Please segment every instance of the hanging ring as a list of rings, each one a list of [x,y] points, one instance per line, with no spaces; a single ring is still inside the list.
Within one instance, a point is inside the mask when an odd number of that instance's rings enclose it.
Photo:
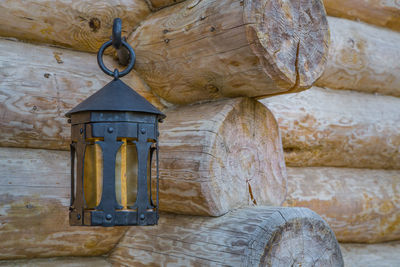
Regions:
[[[104,53],[105,49],[114,44],[112,39],[103,44],[100,48],[98,52],[97,57],[98,64],[100,68],[104,73],[117,79],[126,75],[131,71],[134,66],[136,57],[135,53],[132,47],[126,42],[126,38],[125,37],[121,39],[122,46],[124,46],[129,52],[129,63],[126,69],[121,72],[119,72],[116,68],[113,72],[105,66],[102,58]]]

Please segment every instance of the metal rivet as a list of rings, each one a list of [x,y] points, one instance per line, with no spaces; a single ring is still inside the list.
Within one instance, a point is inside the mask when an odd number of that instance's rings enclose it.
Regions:
[[[68,123],[71,123],[71,119],[68,119]]]
[[[140,217],[141,220],[144,220],[145,219],[145,215],[143,214],[141,214]]]
[[[77,219],[80,220],[81,219],[81,215],[79,214],[77,214]]]
[[[83,131],[83,128],[80,128],[80,132],[82,135]]]
[[[170,40],[168,39],[164,39],[165,44],[166,43],[169,43]]]
[[[214,26],[212,26],[211,28],[210,26],[210,31],[213,32],[216,30]]]
[[[145,134],[146,133],[146,129],[145,128],[141,128],[141,130],[140,130],[142,134]]]
[[[110,127],[107,129],[108,133],[111,133],[115,130],[111,127]]]
[[[112,219],[112,215],[111,214],[107,214],[106,217],[107,220],[111,220]]]

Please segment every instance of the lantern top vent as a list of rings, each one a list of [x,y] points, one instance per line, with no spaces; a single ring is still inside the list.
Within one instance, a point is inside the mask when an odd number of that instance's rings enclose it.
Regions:
[[[124,111],[148,113],[160,116],[161,119],[165,118],[165,115],[144,98],[119,79],[114,79],[100,90],[89,97],[67,113],[66,112],[66,117],[71,117],[72,114],[87,111]]]

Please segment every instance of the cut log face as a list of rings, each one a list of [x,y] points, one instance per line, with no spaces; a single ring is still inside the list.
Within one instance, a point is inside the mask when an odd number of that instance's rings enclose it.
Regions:
[[[328,62],[324,73],[321,78],[317,81],[316,85],[336,89],[356,90],[371,93],[376,93],[396,96],[400,96],[400,33],[385,29],[376,27],[362,23],[338,18],[328,17],[328,21],[331,29],[331,44],[329,50]]]
[[[259,204],[280,205],[286,196],[286,174],[282,148],[277,124],[271,112],[255,100],[244,98],[184,106],[166,111],[167,119],[160,126],[160,210],[186,214],[219,216],[239,206],[251,204]]]
[[[111,228],[97,227],[69,227],[69,217],[68,213],[70,190],[70,153],[66,152],[32,149],[0,148],[0,259],[34,258],[40,257],[77,256],[101,255],[110,251],[125,233],[126,227],[115,227]]]
[[[201,100],[241,96],[255,97],[304,89],[310,87],[323,72],[328,51],[329,33],[325,11],[321,1],[288,1],[272,0],[238,1],[222,0],[218,1],[208,0],[191,0],[161,10],[151,15],[132,34],[129,39],[137,54],[136,69],[155,92],[163,98],[173,103],[184,104]]]
[[[324,0],[324,3],[327,13],[332,16],[345,18],[355,20],[359,20],[375,25],[389,28],[393,30],[400,31],[400,2],[396,0],[374,1],[366,0]]]
[[[37,148],[60,149],[69,150],[70,127],[64,114],[68,111],[112,80],[112,77],[107,76],[98,68],[96,55],[44,46],[40,46],[0,39],[0,113],[3,117],[0,121],[1,132],[0,137],[0,146],[27,147]],[[147,86],[133,71],[127,76],[126,83],[151,102],[162,109],[159,98],[152,94]],[[111,58],[105,57],[105,63],[110,69],[113,62]]]
[[[343,260],[339,246],[333,233],[325,222],[316,214],[308,209],[300,208],[282,208],[259,207],[237,210],[217,218],[161,214],[159,225],[154,227],[132,227],[113,251],[109,258],[113,264],[133,266],[166,265],[181,266],[336,266],[343,266]]]
[[[316,87],[295,95],[283,95],[261,100],[276,116],[281,131],[286,163],[289,166],[329,166],[363,168],[400,169],[400,114],[399,110],[400,104],[400,99],[395,97],[367,94],[356,92],[324,89]]]
[[[109,40],[112,30],[113,20],[118,17],[123,20],[122,29],[123,35],[127,35],[135,27],[151,12],[144,0],[116,0],[110,1],[100,0],[73,0],[6,0],[0,2],[0,8],[2,15],[0,18],[0,36],[15,37],[19,39],[45,43],[55,44],[73,48],[78,50],[96,52],[104,42]]]
[[[340,168],[327,168],[316,167],[312,168],[288,168],[288,196],[284,205],[307,207],[321,215],[329,224],[336,235],[337,239],[341,242],[374,243],[400,239],[400,185],[400,171]]]

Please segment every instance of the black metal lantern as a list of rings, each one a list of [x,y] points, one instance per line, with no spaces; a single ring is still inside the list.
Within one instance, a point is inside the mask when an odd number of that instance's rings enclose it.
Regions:
[[[71,124],[71,194],[70,219],[70,225],[112,226],[117,225],[152,225],[157,224],[158,218],[159,189],[158,158],[158,123],[166,116],[118,78],[128,74],[133,67],[135,59],[134,51],[125,40],[121,38],[121,20],[114,20],[113,38],[102,46],[98,53],[98,62],[101,69],[107,74],[115,78],[110,83],[78,105],[66,114]],[[124,46],[129,52],[129,66],[120,74],[116,68],[113,73],[103,65],[102,56],[105,49],[111,45],[117,48]],[[151,169],[155,151],[156,161],[156,188],[152,190],[152,184]]]

